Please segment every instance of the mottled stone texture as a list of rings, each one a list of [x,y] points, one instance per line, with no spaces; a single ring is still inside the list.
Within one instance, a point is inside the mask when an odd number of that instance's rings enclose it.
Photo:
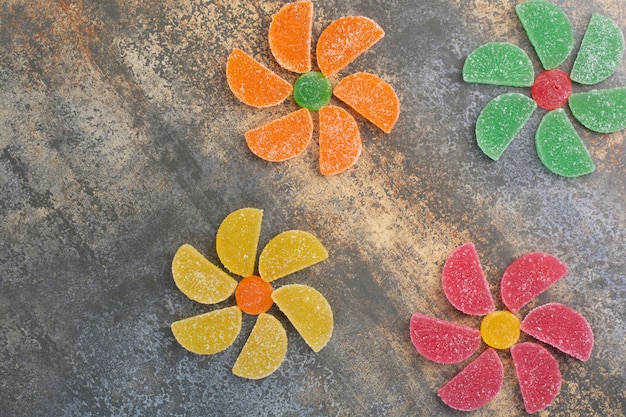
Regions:
[[[359,117],[364,150],[357,166],[339,177],[325,178],[318,175],[316,140],[300,158],[281,164],[269,164],[253,156],[244,144],[244,132],[296,108],[292,100],[264,111],[240,104],[226,87],[225,60],[231,49],[239,46],[293,83],[296,77],[276,67],[265,40],[271,17],[282,1],[140,0],[5,0],[0,3],[0,414],[4,416],[458,416],[439,400],[435,392],[465,365],[437,365],[419,356],[409,340],[409,318],[414,311],[478,327],[480,318],[464,317],[446,301],[439,281],[444,260],[454,247],[470,240],[476,243],[492,292],[497,293],[502,272],[513,259],[530,250],[551,252],[569,266],[569,275],[520,312],[549,301],[560,301],[578,310],[590,321],[597,341],[587,364],[554,351],[565,379],[560,395],[543,416],[622,416],[625,412],[626,197],[624,132],[603,136],[576,126],[598,167],[595,173],[574,181],[550,175],[536,156],[532,139],[542,113],[538,111],[498,162],[493,162],[478,150],[473,131],[479,111],[495,95],[516,89],[465,84],[460,79],[464,59],[474,48],[488,41],[509,41],[527,50],[538,72],[540,64],[516,18],[513,0],[316,1],[314,36],[337,17],[356,13],[374,18],[387,32],[382,41],[341,73],[369,70],[395,86],[403,106],[395,130],[387,136]],[[192,302],[176,289],[170,273],[171,257],[182,243],[192,243],[216,264],[215,233],[220,221],[230,212],[249,205],[265,211],[261,245],[283,230],[298,228],[317,234],[330,252],[330,259],[276,283],[309,283],[325,295],[335,310],[335,333],[327,347],[315,355],[274,307],[289,336],[287,359],[276,373],[258,382],[239,379],[229,371],[252,326],[252,317],[245,317],[243,333],[229,350],[211,357],[196,356],[179,347],[168,328],[172,321],[216,308]],[[592,11],[603,12],[626,29],[623,0],[554,0],[572,19],[577,49]],[[496,400],[472,415],[508,417],[525,414],[509,354],[501,351],[506,381]],[[626,63],[600,87],[626,86]],[[561,68],[570,71],[572,57]]]

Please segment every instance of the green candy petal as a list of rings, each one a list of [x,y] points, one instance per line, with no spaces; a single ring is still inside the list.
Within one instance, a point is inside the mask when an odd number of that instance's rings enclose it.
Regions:
[[[540,124],[536,134],[536,147],[538,155],[544,166],[554,173],[566,177],[576,177],[590,173],[595,170],[595,165],[588,152],[565,113],[563,109],[557,109],[546,114]]]
[[[614,21],[609,18],[596,13],[592,16],[570,75],[571,80],[579,83],[589,85],[598,83],[604,80],[614,73],[619,65],[624,53],[624,37],[621,30]]]
[[[478,145],[484,153],[492,159],[497,160],[529,119],[537,106],[534,100],[524,95],[517,93],[510,93],[501,95],[490,101],[480,114],[477,121],[476,128],[476,133]]]
[[[465,62],[463,69],[463,77],[464,81],[472,83],[479,83],[503,86],[522,87],[528,87],[532,86],[534,79],[534,72],[532,64],[527,54],[521,48],[509,43],[501,43],[496,42],[483,45],[474,50],[468,57]]]
[[[589,92],[573,94],[569,100],[569,105],[573,115],[584,126],[593,131],[601,133],[610,133],[619,131],[626,128],[626,88],[614,88],[616,89],[598,90],[593,90]]]
[[[546,70],[555,68],[562,64],[567,58],[573,49],[574,43],[572,26],[564,12],[555,5],[545,0],[529,0],[516,6],[516,12],[543,66]]]

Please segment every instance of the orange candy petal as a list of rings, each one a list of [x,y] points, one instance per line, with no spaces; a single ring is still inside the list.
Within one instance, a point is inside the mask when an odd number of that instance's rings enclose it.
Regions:
[[[313,7],[311,1],[306,0],[284,5],[277,13],[273,15],[269,30],[269,46],[277,62],[284,68],[291,71],[299,73],[304,73],[311,70],[311,36]]]
[[[240,49],[234,49],[231,53],[228,59],[226,68],[227,80],[231,90],[237,98],[246,104],[256,107],[268,107],[278,104],[287,98],[291,93],[293,89],[291,85],[267,68],[248,55]]]
[[[359,157],[362,149],[362,145],[359,131],[355,119],[346,111],[339,107],[333,106],[324,106],[319,112],[320,133],[319,140],[320,151],[319,160],[320,170],[323,175],[333,175],[341,172],[355,164]]]
[[[268,161],[277,162],[284,161],[298,155],[304,151],[312,138],[313,124],[309,110],[303,108],[279,119],[275,120],[260,127],[249,131],[245,135],[247,144],[252,152],[259,157]]]
[[[398,119],[400,108],[399,100],[393,88],[387,83],[375,75],[367,73],[356,73],[342,79],[335,87],[333,92],[336,97],[351,107],[358,113],[378,127],[386,133],[390,132]]]
[[[318,66],[323,74],[327,76],[332,76],[341,70],[373,45],[384,36],[384,32],[382,28],[369,18],[358,16],[348,16],[339,19],[333,22],[323,31],[318,40],[316,52]]]

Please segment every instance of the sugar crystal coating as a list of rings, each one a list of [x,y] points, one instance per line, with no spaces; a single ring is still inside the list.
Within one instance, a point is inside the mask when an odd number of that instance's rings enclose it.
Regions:
[[[610,133],[619,131],[626,128],[626,87],[602,90],[594,90],[587,92],[573,94],[570,98],[569,105],[573,115],[578,121],[590,130],[601,133]]]
[[[537,252],[523,254],[508,266],[503,275],[501,282],[501,293],[502,299],[507,308],[512,312],[516,312],[567,274],[567,267],[555,257],[549,254]]]
[[[438,394],[444,403],[455,409],[463,411],[470,411],[478,409],[496,397],[502,386],[504,373],[502,364],[496,352],[492,349],[488,349],[477,358],[439,390]]]
[[[481,339],[480,330],[462,325],[453,323],[416,313],[411,317],[410,326],[410,334],[412,342],[418,352],[427,358],[435,362],[447,364],[460,362],[468,358],[478,349]]]
[[[277,162],[284,161],[299,155],[306,149],[312,138],[313,130],[313,122],[310,113],[306,108],[302,108],[245,133],[246,142],[250,150],[256,155],[261,158],[271,162]]]
[[[516,11],[524,29],[540,60],[543,66],[546,70],[555,68],[562,64],[572,51],[574,45],[573,32],[571,24],[563,11],[555,5],[545,0],[529,0],[516,6]]]
[[[226,72],[228,85],[235,96],[244,103],[259,108],[272,106],[280,103],[288,97],[292,91],[292,86],[273,72],[240,49],[234,49],[231,53],[227,61]]]
[[[216,249],[219,259],[228,270],[235,274],[245,277],[253,274],[258,242],[261,229],[262,215],[263,211],[255,208],[242,208],[231,213],[223,220],[218,229],[216,239]]]
[[[241,329],[242,323],[242,312],[237,306],[233,306],[184,319],[176,322],[172,323],[171,328],[176,340],[186,349],[197,354],[214,354],[222,351],[230,346],[235,340]]]
[[[582,141],[575,130],[563,109],[557,109],[546,114],[542,120],[537,130],[535,139],[537,154],[544,166],[554,173],[566,177],[576,177],[591,173],[595,170],[595,165]]]
[[[327,343],[330,339],[334,326],[334,322],[332,310],[328,302],[324,296],[313,288],[305,285],[297,284],[293,284],[280,287],[271,295],[276,304],[289,320],[312,350],[316,352],[320,351]]]
[[[338,72],[367,50],[384,36],[384,30],[375,22],[368,18],[360,16],[347,16],[334,21],[321,33],[316,46],[316,56],[318,65],[321,71],[325,76],[330,77]]]
[[[538,344],[529,342],[514,345],[511,349],[511,353],[515,369],[522,395],[525,407],[527,413],[533,413],[542,410],[552,403],[560,391],[562,379],[558,364],[555,358],[545,348]]]
[[[557,303],[550,303],[538,307],[530,312],[524,319],[521,325],[521,329],[528,334],[562,351],[583,361],[589,360],[594,342],[594,338],[590,325],[583,316],[570,307]]]
[[[528,87],[532,86],[534,79],[534,70],[529,57],[522,49],[510,43],[492,42],[483,45],[474,50],[467,58],[463,67],[463,78],[465,82],[488,84],[503,86],[522,87]]]
[[[393,88],[386,82],[373,74],[358,72],[350,75],[344,78],[335,86],[333,91],[335,96],[348,105],[362,116],[374,124],[386,133],[390,132],[398,119],[400,108],[399,100]]]
[[[353,116],[345,110],[337,106],[328,105],[319,110],[319,168],[322,175],[328,176],[338,174],[351,167],[357,162],[362,150],[362,142],[356,121]]]
[[[178,249],[172,261],[172,275],[177,286],[187,297],[198,302],[206,304],[211,304],[223,301],[227,298],[234,292],[237,285],[236,281],[218,267],[210,262],[195,249],[191,245],[185,244]]]
[[[614,73],[618,67],[624,53],[624,36],[621,30],[614,21],[607,17],[595,12],[592,16],[575,61],[570,75],[572,80],[582,84],[590,85],[598,83],[604,80]]]
[[[442,274],[442,286],[446,296],[453,306],[464,313],[472,315],[483,315],[494,311],[495,307],[488,285],[483,273],[478,254],[473,243],[468,243],[456,248],[446,261]]]
[[[277,13],[272,16],[272,21],[270,25],[268,36],[269,45],[272,53],[278,63],[284,68],[291,71],[299,73],[305,73],[311,70],[311,35],[313,12],[313,6],[311,2],[307,0],[284,4]]]
[[[267,282],[271,282],[275,280],[324,260],[328,258],[328,253],[320,241],[314,236],[308,232],[297,230],[292,230],[281,233],[268,242],[261,254],[259,258],[259,272],[261,277]]]
[[[271,315],[262,313],[258,317],[255,325],[232,369],[233,373],[238,376],[249,379],[258,379],[266,377],[275,371],[282,363],[286,354],[287,348],[287,337],[285,329],[277,319]]]
[[[498,96],[489,102],[482,111],[479,116],[476,125],[476,134],[478,144],[482,151],[493,160],[497,160],[522,128],[527,123],[536,107],[536,102],[524,95],[517,93],[509,93]]]

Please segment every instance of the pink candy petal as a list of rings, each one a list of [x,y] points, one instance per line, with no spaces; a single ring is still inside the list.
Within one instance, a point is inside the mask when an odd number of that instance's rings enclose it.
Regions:
[[[521,330],[541,341],[553,346],[561,351],[579,359],[585,361],[589,359],[594,343],[594,338],[590,325],[582,315],[570,307],[556,303],[551,303],[539,307],[531,311],[526,317],[521,324]]]
[[[495,306],[490,292],[488,284],[484,276],[478,255],[473,243],[467,243],[454,250],[447,260],[444,266],[442,276],[442,285],[446,296],[453,306],[462,312],[471,315],[485,315],[495,310]]]
[[[410,333],[411,339],[418,352],[427,358],[435,362],[447,364],[460,362],[468,358],[478,349],[481,339],[480,330],[419,314],[415,314],[411,317],[410,328]]]
[[[551,255],[543,253],[527,253],[514,261],[504,272],[501,283],[501,293],[502,299],[507,308],[512,312],[516,312],[533,299],[543,292],[560,279],[567,274],[567,267],[563,264],[555,257]]]
[[[497,395],[501,388],[503,380],[503,366],[496,352],[490,348],[483,353],[466,367],[458,374],[439,390],[438,394],[442,401],[451,407],[463,411],[470,411],[478,409],[493,399]]]
[[[562,378],[556,359],[543,347],[539,344],[527,342],[512,346],[510,350],[522,394],[525,407],[527,413],[533,413],[542,410],[551,404],[560,391]]]

